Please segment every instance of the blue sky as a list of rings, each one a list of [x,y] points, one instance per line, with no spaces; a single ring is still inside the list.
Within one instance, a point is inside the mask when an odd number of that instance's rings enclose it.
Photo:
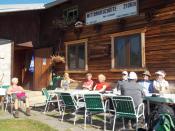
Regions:
[[[37,3],[41,3],[46,4],[57,0],[0,0],[0,5],[7,4],[28,4]]]

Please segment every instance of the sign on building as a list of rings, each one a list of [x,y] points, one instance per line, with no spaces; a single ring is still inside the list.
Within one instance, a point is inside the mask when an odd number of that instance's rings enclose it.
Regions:
[[[98,23],[107,21],[116,19],[130,16],[137,15],[138,13],[138,4],[137,0],[128,0],[130,1],[126,2],[120,4],[114,5],[104,8],[92,11],[86,13],[86,25],[89,25]]]

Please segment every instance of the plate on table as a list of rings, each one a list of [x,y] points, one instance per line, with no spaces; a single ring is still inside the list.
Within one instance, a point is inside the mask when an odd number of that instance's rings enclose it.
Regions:
[[[105,91],[105,93],[109,94],[113,92],[111,91]]]

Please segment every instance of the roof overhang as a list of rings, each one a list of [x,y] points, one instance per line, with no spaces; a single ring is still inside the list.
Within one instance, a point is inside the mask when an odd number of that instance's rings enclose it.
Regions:
[[[69,0],[56,0],[56,1],[48,3],[44,4],[46,3],[41,3],[25,4],[6,4],[0,5],[0,13],[16,12],[23,11],[37,10],[41,10],[49,8],[63,3]]]

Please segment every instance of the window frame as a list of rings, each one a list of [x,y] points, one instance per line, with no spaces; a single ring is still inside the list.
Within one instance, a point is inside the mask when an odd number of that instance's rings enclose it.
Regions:
[[[71,24],[75,22],[76,20],[77,19],[78,19],[79,15],[79,9],[78,5],[77,5],[70,7],[63,10],[63,17],[65,22],[69,24]],[[72,11],[73,14],[76,10],[77,14],[77,17],[78,18],[74,17],[71,19],[69,19],[69,15]],[[68,22],[69,21],[71,22]]]
[[[141,71],[145,70],[146,66],[145,68],[146,64],[145,63],[145,36],[146,28],[141,28],[143,29],[138,29],[127,31],[117,33],[111,34],[111,71],[118,72],[125,70],[130,71]],[[140,34],[141,48],[141,67],[133,68],[130,67],[126,68],[115,68],[115,48],[114,50],[115,44],[115,38],[120,37],[132,35],[134,35],[135,34]]]
[[[88,70],[88,48],[87,50],[88,39],[83,39],[79,40],[72,41],[66,42],[64,42],[66,49],[66,60],[65,67],[65,71],[69,73],[86,73]],[[85,48],[85,68],[83,69],[69,69],[68,64],[68,46],[70,45],[74,45],[72,44],[76,45],[80,44],[84,44]]]

